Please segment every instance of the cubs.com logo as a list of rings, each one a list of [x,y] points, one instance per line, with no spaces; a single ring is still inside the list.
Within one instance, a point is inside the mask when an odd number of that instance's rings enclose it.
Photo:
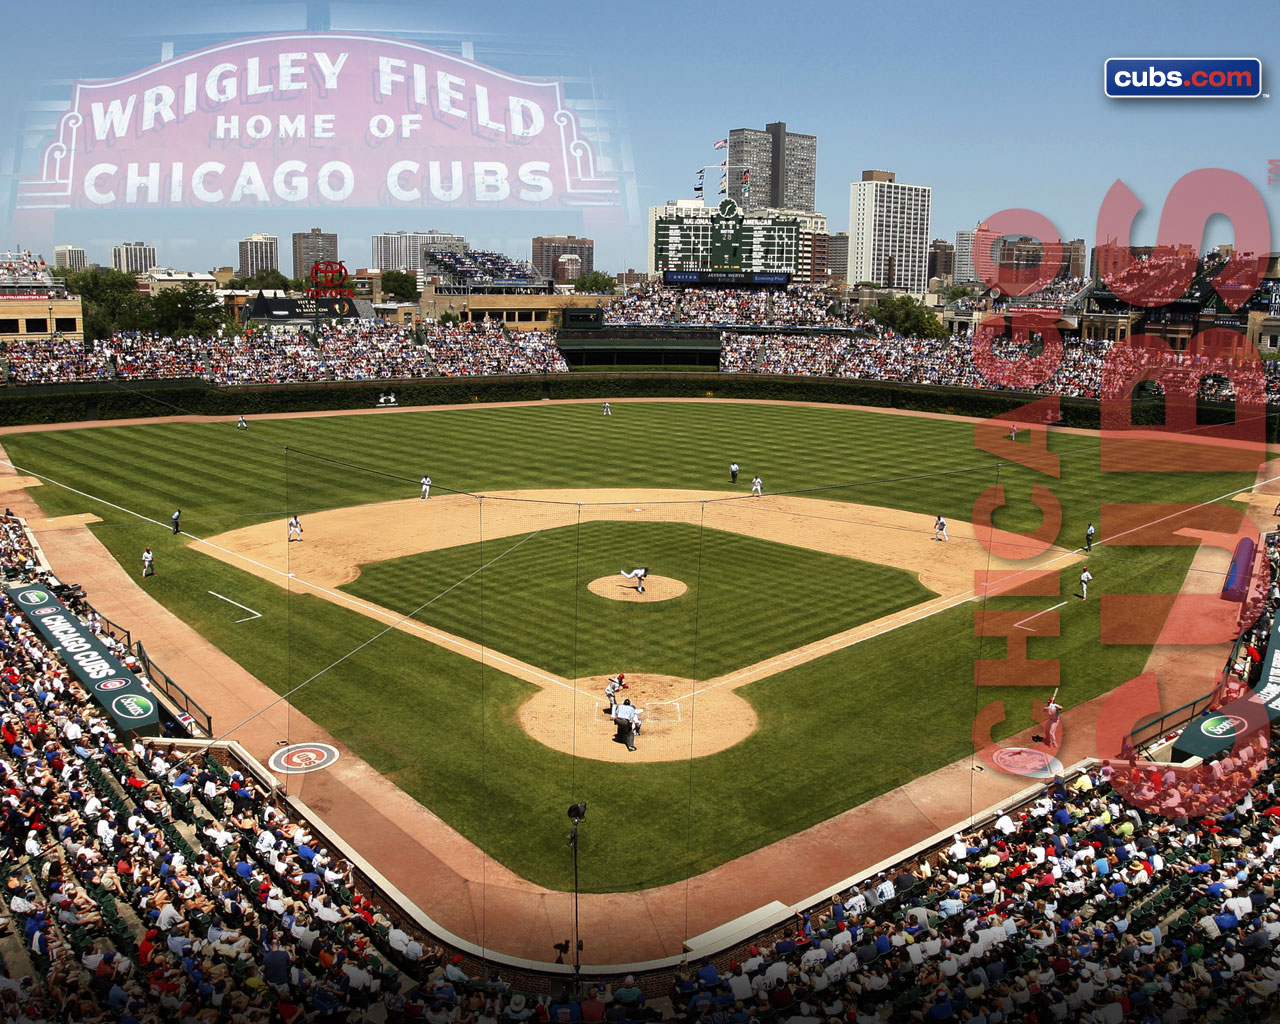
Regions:
[[[94,685],[95,689],[101,691],[108,691],[122,688],[129,685],[127,680],[121,679],[110,679]]]
[[[60,609],[52,606],[47,607],[37,608],[31,611],[31,614],[43,616],[44,615],[49,615],[57,613]]]
[[[111,709],[119,718],[129,720],[141,720],[151,716],[154,709],[152,701],[146,697],[138,694],[129,694],[116,697],[111,703]]]

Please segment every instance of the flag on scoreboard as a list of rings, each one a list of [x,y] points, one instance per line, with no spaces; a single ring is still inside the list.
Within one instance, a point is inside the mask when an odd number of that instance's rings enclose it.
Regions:
[[[728,149],[728,139],[719,139],[713,145],[713,149],[718,150]]]
[[[748,183],[750,179],[750,175],[749,170],[744,170],[741,175],[740,181],[744,184]]]

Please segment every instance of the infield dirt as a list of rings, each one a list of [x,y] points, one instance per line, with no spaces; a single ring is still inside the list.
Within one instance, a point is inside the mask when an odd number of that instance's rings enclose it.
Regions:
[[[868,505],[788,495],[753,497],[714,491],[593,489],[509,491],[478,496],[453,494],[313,512],[304,517],[304,541],[288,542],[285,519],[262,523],[192,542],[192,547],[298,592],[311,593],[535,684],[540,689],[519,710],[520,725],[536,740],[560,751],[603,760],[668,761],[717,753],[745,739],[758,725],[753,706],[736,692],[740,687],[975,598],[987,573],[1007,569],[1031,572],[1024,566],[990,556],[970,523],[952,523],[949,542],[933,540],[933,516]],[[605,677],[566,678],[336,589],[358,577],[360,566],[408,555],[600,520],[691,524],[895,567],[914,573],[937,597],[713,679],[684,681],[669,676],[635,677],[631,697],[648,718],[635,752],[613,742],[612,725],[603,717]],[[1051,547],[1036,559],[1036,568],[1062,568],[1080,559],[1079,553]],[[1015,546],[1026,539],[995,531],[999,541]],[[744,567],[744,585],[767,585],[767,581],[752,580]],[[582,581],[585,590],[600,581]]]

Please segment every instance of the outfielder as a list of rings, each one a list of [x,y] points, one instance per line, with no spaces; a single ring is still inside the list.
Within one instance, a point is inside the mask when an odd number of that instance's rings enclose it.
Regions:
[[[421,497],[424,501],[429,498],[432,481],[428,475],[424,475],[421,479],[420,483],[421,487]]]
[[[296,513],[288,520],[288,541],[301,540],[303,531],[299,518]]]
[[[757,474],[752,481],[752,488],[751,492],[753,496],[762,496],[762,480]]]
[[[237,429],[248,429],[247,421],[245,416],[241,415],[237,423]]]
[[[603,403],[603,416],[611,416],[611,404],[607,401]]]
[[[949,541],[949,537],[947,531],[947,522],[941,515],[937,515],[934,527],[933,540]]]
[[[628,579],[635,579],[637,582],[637,593],[645,593],[644,582],[649,572],[648,566],[635,569],[629,572],[620,569],[620,575]]]
[[[1080,597],[1083,600],[1087,599],[1087,592],[1088,584],[1093,578],[1086,565],[1080,575],[1081,591]]]
[[[605,694],[608,701],[608,707],[603,709],[605,714],[612,716],[618,703],[617,693],[630,687],[626,680],[625,673],[620,672],[614,677],[609,677],[605,690]]]

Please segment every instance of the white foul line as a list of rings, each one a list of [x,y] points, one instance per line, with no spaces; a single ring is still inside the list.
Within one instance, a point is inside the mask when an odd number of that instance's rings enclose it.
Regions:
[[[1031,628],[1022,624],[1032,620],[1050,611],[1053,611],[1066,605],[1068,601],[1064,601],[1048,609],[1037,612],[1014,625],[1032,632]]]
[[[251,613],[250,616],[235,621],[238,623],[251,620],[262,616],[262,613],[258,612],[224,596],[210,590],[208,593]]]

